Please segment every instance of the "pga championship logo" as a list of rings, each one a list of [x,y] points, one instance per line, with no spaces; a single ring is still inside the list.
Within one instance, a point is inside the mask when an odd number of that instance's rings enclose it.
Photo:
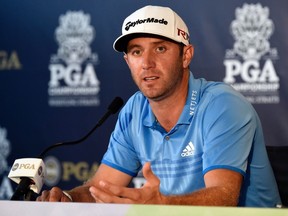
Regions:
[[[278,53],[276,49],[270,47],[269,39],[274,32],[274,25],[272,21],[269,17],[269,8],[263,7],[259,4],[244,4],[242,8],[237,8],[235,13],[236,19],[232,21],[230,29],[235,42],[232,50],[226,50],[224,64],[226,71],[224,82],[230,84],[237,90],[243,94],[251,103],[258,104],[272,104],[279,103],[279,85],[280,81],[275,68],[275,62],[278,58]]]
[[[100,82],[97,77],[94,65],[98,64],[98,55],[92,52],[90,46],[95,36],[95,30],[90,24],[90,16],[81,11],[75,12],[68,11],[65,15],[61,15],[59,20],[60,24],[56,29],[55,36],[59,46],[57,54],[52,55],[49,66],[50,74],[50,80],[48,84],[49,104],[51,106],[97,106],[100,104],[99,100]]]

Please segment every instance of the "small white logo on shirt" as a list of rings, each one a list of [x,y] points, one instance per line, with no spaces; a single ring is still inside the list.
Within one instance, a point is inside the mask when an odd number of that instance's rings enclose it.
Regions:
[[[190,141],[188,145],[183,150],[181,154],[182,157],[187,157],[193,155],[194,155],[195,148],[193,143]]]

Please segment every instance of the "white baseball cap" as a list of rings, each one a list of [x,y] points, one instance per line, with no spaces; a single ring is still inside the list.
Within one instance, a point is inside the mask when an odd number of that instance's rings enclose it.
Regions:
[[[122,52],[126,50],[127,44],[131,39],[141,35],[146,34],[160,36],[171,39],[171,40],[188,45],[189,43],[189,32],[187,27],[183,20],[171,9],[167,7],[157,6],[153,6],[149,5],[139,9],[126,18],[123,23],[122,28],[122,35],[115,40],[113,47],[116,51]]]

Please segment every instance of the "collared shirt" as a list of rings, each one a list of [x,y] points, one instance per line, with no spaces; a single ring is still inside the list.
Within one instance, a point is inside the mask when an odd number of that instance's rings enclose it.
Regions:
[[[204,175],[211,170],[218,169],[228,169],[238,172],[243,175],[244,181],[238,206],[275,206],[281,202],[275,180],[267,155],[260,121],[257,114],[251,104],[240,94],[224,83],[216,82],[209,82],[204,79],[195,79],[190,71],[188,96],[181,115],[176,125],[168,132],[164,130],[155,118],[147,99],[141,92],[137,92],[130,98],[121,111],[114,131],[111,135],[108,149],[101,162],[132,176],[136,176],[141,169],[145,162],[151,162],[152,171],[160,180],[160,192],[166,195],[176,195],[187,194],[205,187]]]

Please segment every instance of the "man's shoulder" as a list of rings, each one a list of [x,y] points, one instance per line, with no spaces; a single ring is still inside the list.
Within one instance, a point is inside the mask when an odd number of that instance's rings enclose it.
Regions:
[[[212,108],[218,107],[219,109],[223,109],[224,107],[228,107],[228,108],[237,110],[239,109],[248,110],[246,111],[251,110],[252,111],[253,109],[250,103],[241,93],[237,91],[230,85],[223,82],[211,81],[201,81],[201,84],[198,104],[200,104],[211,107],[212,103],[213,104]]]
[[[143,92],[137,91],[129,98],[123,108],[124,112],[134,113],[135,115],[135,112],[142,112],[149,107],[149,103],[147,99],[142,93]]]
[[[211,93],[215,95],[225,93],[234,93],[235,91],[230,85],[220,81],[208,81],[207,79],[203,78],[196,78],[192,75],[191,77],[190,75],[190,81],[191,89],[189,90],[195,90],[193,91],[201,92],[202,95],[206,93]]]
[[[238,92],[230,85],[223,82],[213,81],[206,81],[201,87],[202,96],[203,95],[210,95],[215,98],[215,97],[219,97],[228,96],[235,98],[240,98],[243,100],[245,100],[243,96],[240,92]]]
[[[147,102],[147,98],[145,97],[141,91],[138,91],[134,93],[128,100],[126,104],[127,105],[132,106],[139,105],[143,103]]]

